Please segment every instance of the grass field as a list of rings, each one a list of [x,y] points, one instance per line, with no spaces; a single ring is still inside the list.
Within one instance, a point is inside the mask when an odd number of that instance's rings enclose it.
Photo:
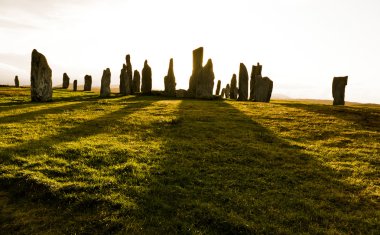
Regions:
[[[105,234],[109,233],[144,234],[289,234],[301,233],[322,234],[380,234],[380,105],[351,105],[339,107],[308,101],[274,101],[266,103],[166,99],[162,97],[122,96],[114,95],[107,99],[100,99],[97,93],[54,90],[54,101],[49,103],[30,103],[29,89],[4,87],[0,91],[0,232],[4,234]]]

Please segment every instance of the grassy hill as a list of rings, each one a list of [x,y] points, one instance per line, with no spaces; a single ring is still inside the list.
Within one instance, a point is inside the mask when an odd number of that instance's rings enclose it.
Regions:
[[[282,234],[306,233],[353,234],[375,234],[380,232],[380,105],[353,105],[338,107],[306,101],[276,100],[270,103],[165,99],[161,97],[113,96],[107,99],[100,99],[97,93],[54,90],[54,103],[29,103],[29,89],[2,87],[0,94],[0,230],[6,234],[64,233],[91,234],[101,233],[158,234],[255,234],[259,233]]]

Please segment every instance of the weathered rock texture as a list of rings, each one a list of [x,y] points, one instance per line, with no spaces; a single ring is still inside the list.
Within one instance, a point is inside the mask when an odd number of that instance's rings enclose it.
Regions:
[[[77,91],[77,80],[74,80],[73,85],[73,91]]]
[[[256,66],[254,64],[252,67],[251,77],[250,84],[250,100],[254,100],[255,94],[255,86],[256,76],[260,75],[261,77],[262,69],[262,64],[261,66],[258,62]]]
[[[126,87],[127,87],[127,93],[130,94],[134,94],[133,85],[132,87],[133,82],[133,78],[132,75],[133,71],[132,70],[132,66],[130,60],[130,55],[128,55],[130,54],[126,55],[126,68],[128,84]]]
[[[216,91],[216,95],[219,96],[220,91],[221,87],[221,80],[218,80],[217,85]]]
[[[31,100],[34,102],[43,102],[52,100],[52,72],[44,55],[40,53],[35,49],[32,51],[31,70]]]
[[[225,98],[228,99],[230,98],[230,90],[231,92],[230,86],[231,85],[227,84],[225,90]]]
[[[64,73],[63,76],[63,80],[62,87],[63,89],[67,89],[68,88],[70,83],[70,79],[68,75],[66,74],[68,73]]]
[[[140,90],[140,74],[138,70],[136,70],[134,71],[133,80],[133,90],[136,94],[138,92],[139,94]]]
[[[345,103],[345,88],[347,84],[348,76],[344,76],[346,77],[334,77],[332,87],[332,94],[334,99],[333,104],[334,105],[344,105]]]
[[[165,90],[165,94],[168,96],[176,96],[176,84],[174,72],[173,65],[173,59],[170,59],[169,67],[167,76],[165,76],[164,80]]]
[[[193,67],[192,74],[190,78],[189,84],[188,95],[190,97],[195,98],[197,92],[197,88],[198,80],[201,79],[202,74],[201,76],[203,61],[203,47],[200,47],[200,48],[193,50]]]
[[[131,94],[131,86],[129,78],[127,71],[127,66],[124,64],[123,63],[123,68],[121,69],[120,78],[120,84],[119,86],[120,94],[124,95],[128,95]]]
[[[262,78],[261,75],[256,75],[255,78],[255,85],[254,89],[255,89],[253,100],[257,102],[269,102],[271,97],[273,86],[273,81],[271,80],[267,77]]]
[[[236,74],[233,74],[233,76],[231,80],[230,94],[230,98],[233,99],[237,99],[237,83]]]
[[[238,100],[240,101],[244,101],[248,100],[248,72],[246,66],[242,63],[240,63],[239,76],[239,86],[238,93],[239,95]]]
[[[152,72],[147,60],[145,60],[144,65],[142,72],[142,84],[141,89],[143,94],[151,94],[152,90]]]
[[[223,88],[221,92],[221,96],[220,94],[221,98],[225,98],[225,90],[227,89]]]
[[[84,79],[85,81],[84,87],[84,91],[91,91],[92,87],[92,76],[88,75],[85,75]]]
[[[15,87],[19,87],[19,80],[18,76],[15,76],[14,83],[15,81]]]
[[[196,98],[206,99],[210,99],[213,98],[213,94],[214,82],[215,76],[213,70],[213,64],[211,59],[209,59],[205,66],[202,69],[200,79],[199,77],[197,81],[196,94]]]
[[[111,93],[110,85],[111,81],[111,73],[109,68],[107,68],[107,69],[103,71],[102,80],[101,78],[101,83],[100,96],[103,97],[109,97]]]

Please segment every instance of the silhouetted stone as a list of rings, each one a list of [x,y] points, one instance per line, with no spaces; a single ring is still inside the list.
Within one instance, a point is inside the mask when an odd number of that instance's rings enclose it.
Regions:
[[[250,86],[250,100],[254,100],[255,94],[255,84],[256,76],[259,75],[261,76],[262,70],[262,64],[261,66],[258,62],[256,66],[254,64],[252,67],[251,77]]]
[[[88,75],[85,75],[84,80],[85,82],[84,87],[84,91],[91,91],[92,87],[92,76]]]
[[[31,100],[37,102],[43,102],[52,100],[52,72],[44,55],[40,53],[35,49],[32,51],[31,70]]]
[[[110,85],[111,81],[111,73],[109,68],[107,68],[107,69],[103,71],[102,80],[101,78],[101,83],[100,96],[103,97],[109,97],[111,93]]]
[[[217,85],[216,91],[216,95],[219,96],[220,91],[221,87],[221,80],[218,80]]]
[[[15,76],[14,83],[15,81],[15,87],[18,88],[19,86],[19,80],[18,76]]]
[[[167,76],[165,76],[164,81],[165,88],[165,92],[167,96],[176,96],[176,84],[174,72],[173,65],[173,59],[170,59],[169,67]]]
[[[203,61],[203,47],[200,47],[200,48],[193,50],[193,67],[192,74],[190,78],[189,85],[188,93],[188,97],[194,98],[195,97],[197,92],[197,88],[198,80],[201,79],[202,74],[201,76]]]
[[[230,90],[231,92],[230,86],[231,85],[227,84],[225,90],[225,98],[228,99],[230,98]]]
[[[177,90],[176,91],[176,97],[179,98],[183,98],[187,97],[187,90],[181,89]]]
[[[136,70],[134,71],[133,80],[133,90],[135,93],[139,93],[140,91],[140,74],[138,70]]]
[[[239,86],[238,93],[239,95],[238,100],[240,101],[244,101],[248,100],[248,72],[246,66],[242,63],[240,63],[239,76]]]
[[[143,94],[151,94],[152,90],[152,72],[150,67],[148,64],[147,60],[145,60],[144,65],[144,67],[142,71],[142,83],[141,90]]]
[[[255,78],[255,85],[254,89],[255,89],[254,97],[254,101],[259,102],[269,102],[271,97],[273,86],[273,81],[271,80],[267,77],[262,78],[261,75],[256,75]]]
[[[68,75],[65,73],[63,75],[63,80],[62,87],[63,89],[67,89],[68,88],[70,83],[70,79]]]
[[[223,88],[221,92],[221,96],[220,94],[221,98],[225,98],[225,90],[227,89]]]
[[[126,55],[126,68],[128,84],[126,86],[128,95],[129,94],[134,94],[133,86],[132,85],[133,83],[133,79],[132,75],[133,71],[132,70],[132,66],[130,60],[130,55],[128,55],[130,54]]]
[[[345,103],[345,88],[347,84],[348,76],[344,76],[346,77],[334,77],[332,87],[332,94],[334,99],[333,104],[334,105],[344,105]]]
[[[74,80],[73,85],[73,91],[77,91],[77,80]]]
[[[233,74],[233,76],[231,80],[230,94],[230,98],[233,99],[237,99],[237,83],[236,74]]]
[[[129,81],[129,77],[127,71],[127,66],[124,64],[123,63],[123,68],[121,69],[120,78],[120,84],[119,86],[120,94],[124,95],[128,95],[131,94],[131,86]]]
[[[200,79],[199,77],[197,81],[196,94],[196,98],[207,99],[212,99],[213,97],[213,92],[214,82],[215,76],[213,70],[213,64],[211,59],[209,59],[207,63],[202,69]]]

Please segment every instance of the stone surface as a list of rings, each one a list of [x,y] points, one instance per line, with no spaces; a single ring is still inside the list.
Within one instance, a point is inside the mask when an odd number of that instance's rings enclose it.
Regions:
[[[267,77],[262,78],[261,75],[256,75],[255,80],[255,88],[254,86],[255,91],[253,99],[256,102],[269,102],[271,97],[273,86],[273,81],[271,80]]]
[[[15,87],[17,87],[18,89],[19,85],[19,80],[18,76],[15,76],[14,83],[15,81]]]
[[[147,60],[145,60],[144,65],[142,72],[142,83],[141,90],[143,94],[151,94],[152,90],[152,72]]]
[[[221,92],[221,96],[220,94],[221,98],[225,98],[225,93],[226,89],[224,87]]]
[[[231,85],[227,84],[225,90],[225,98],[228,99],[230,98],[230,90],[231,92],[230,86]]]
[[[128,55],[130,54],[126,55],[126,68],[128,84],[126,86],[128,95],[129,94],[134,94],[133,85],[132,87],[133,81],[132,72],[133,74],[132,66],[130,60],[130,55]]]
[[[240,63],[239,75],[239,79],[238,100],[240,101],[244,101],[248,100],[248,80],[249,82],[248,76],[248,72],[246,66],[242,63]]]
[[[68,73],[64,73],[63,76],[63,80],[62,87],[63,89],[67,89],[68,88],[70,83],[70,79],[68,75],[66,74]]]
[[[140,74],[138,70],[136,70],[134,71],[133,80],[133,90],[135,93],[139,93],[140,91]]]
[[[173,65],[173,59],[170,59],[169,67],[167,76],[165,76],[164,80],[165,90],[165,94],[168,96],[176,96],[176,84],[174,72]]]
[[[201,47],[194,50],[193,51],[193,67],[192,74],[189,81],[188,97],[195,98],[197,90],[197,88],[198,80],[201,79],[201,75],[203,63],[203,47]]]
[[[257,75],[262,75],[262,64],[261,66],[258,62],[256,66],[254,65],[253,64],[251,73],[250,88],[250,100],[254,100],[255,92],[255,79]]]
[[[333,104],[334,105],[344,105],[345,103],[345,88],[347,84],[348,76],[344,76],[346,77],[334,77],[332,87],[332,94],[334,99]]]
[[[49,66],[47,60],[45,56],[34,49],[32,52],[31,67],[31,100],[34,102],[43,102],[52,100],[52,71]]]
[[[213,98],[213,94],[214,82],[215,76],[213,70],[213,64],[211,59],[209,59],[205,66],[202,69],[200,79],[199,77],[197,81],[196,94],[196,98],[205,99],[211,99]]]
[[[73,85],[73,91],[77,91],[77,80],[74,80]]]
[[[233,74],[233,76],[231,80],[230,95],[230,97],[228,98],[233,99],[237,99],[237,83],[236,74]]]
[[[129,77],[127,71],[127,67],[124,63],[123,65],[123,68],[121,70],[120,77],[120,81],[119,90],[120,94],[125,95],[130,95],[131,93],[131,85],[129,79]]]
[[[221,87],[221,80],[218,80],[217,85],[216,91],[216,95],[219,96]]]
[[[89,75],[85,75],[84,79],[85,81],[84,87],[84,91],[91,91],[92,87],[92,77]]]
[[[110,84],[111,82],[111,73],[109,68],[107,68],[107,69],[103,71],[102,80],[101,78],[101,83],[100,96],[103,97],[109,97],[111,94]]]
[[[187,97],[187,90],[181,89],[177,90],[176,91],[176,97],[179,98],[183,98]]]

